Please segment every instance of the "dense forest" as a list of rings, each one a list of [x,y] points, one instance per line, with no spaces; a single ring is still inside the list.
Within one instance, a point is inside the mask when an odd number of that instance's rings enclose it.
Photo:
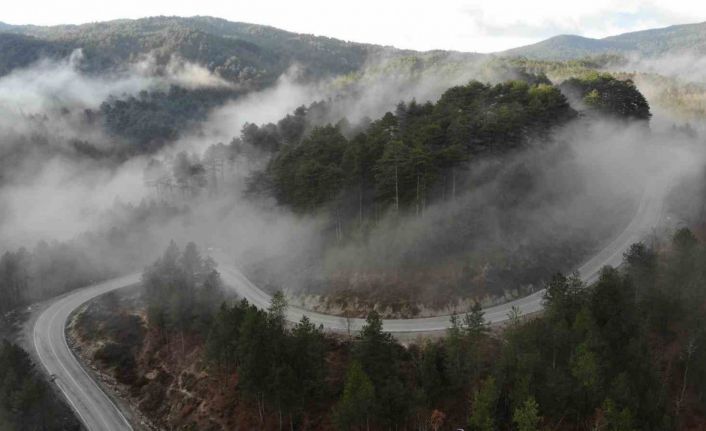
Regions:
[[[77,26],[0,26],[0,44],[8,49],[0,51],[0,72],[6,73],[14,67],[24,67],[43,57],[60,58],[67,55],[74,49],[81,48],[87,58],[83,68],[87,73],[102,73],[119,71],[147,54],[156,54],[158,61],[165,62],[173,55],[206,67],[225,79],[255,88],[270,84],[293,64],[299,64],[309,78],[318,78],[358,70],[371,55],[397,52],[391,48],[347,42],[330,38],[296,34],[266,26],[233,22],[211,17],[152,17],[136,20],[118,20],[107,23],[96,23]]]
[[[550,276],[550,268],[570,268],[592,244],[579,238],[587,226],[561,225],[565,233],[544,246],[535,219],[551,217],[551,208],[570,207],[573,197],[585,188],[582,177],[568,173],[580,170],[568,143],[554,138],[554,133],[578,117],[558,88],[549,84],[545,77],[527,74],[527,81],[511,81],[495,85],[474,82],[447,90],[436,103],[408,101],[377,119],[353,122],[328,116],[335,101],[319,102],[299,108],[276,123],[262,125],[246,124],[240,136],[227,145],[213,145],[202,155],[180,153],[170,166],[155,160],[148,167],[145,177],[163,199],[180,189],[183,196],[229,192],[218,187],[228,166],[241,156],[267,165],[250,175],[248,195],[251,199],[270,198],[300,216],[320,216],[328,220],[323,234],[324,249],[300,253],[299,267],[328,265],[321,277],[316,274],[299,283],[290,279],[288,284],[316,291],[336,292],[334,301],[348,302],[352,295],[369,304],[390,302],[395,309],[414,307],[414,300],[440,307],[463,296],[497,296],[524,285],[539,284]],[[622,90],[601,112],[614,118],[644,118],[645,100],[632,83],[602,76],[602,83]],[[405,227],[413,223],[428,224],[430,235],[410,244],[402,238]],[[248,274],[262,287],[278,282],[259,278],[259,267],[273,268],[273,261],[253,262],[255,269]],[[349,281],[356,274],[368,274],[367,293]],[[608,233],[613,226],[593,226],[596,237]],[[616,211],[594,205],[595,219],[613,220],[597,214],[601,211]],[[500,242],[530,244],[511,251]],[[566,176],[564,181],[551,184],[553,175]],[[389,249],[397,243],[407,244],[405,249]],[[391,236],[387,244],[374,244]],[[386,261],[386,268],[380,268],[379,261]],[[471,220],[463,214],[477,214]],[[434,273],[436,281],[424,275]],[[540,208],[546,212],[532,216]],[[576,82],[592,84],[588,79]]]
[[[651,115],[649,105],[643,95],[637,90],[632,81],[628,80],[621,81],[609,74],[595,72],[580,78],[571,78],[563,82],[560,87],[563,93],[569,95],[566,97],[578,99],[590,109],[605,115],[617,116],[625,119],[648,120]]]
[[[266,311],[228,295],[214,262],[190,242],[181,250],[173,241],[159,259],[143,271],[142,288],[122,297],[108,294],[78,312],[68,329],[85,358],[110,371],[124,394],[154,425],[165,429],[456,430],[699,430],[706,419],[706,334],[703,327],[706,250],[701,231],[678,230],[669,244],[633,244],[619,269],[605,268],[596,284],[588,286],[568,273],[624,225],[636,204],[619,184],[608,193],[584,167],[585,146],[624,143],[607,135],[635,131],[624,140],[650,142],[660,138],[647,127],[656,108],[669,111],[673,138],[695,140],[699,132],[683,120],[702,119],[706,107],[705,85],[643,71],[622,54],[636,47],[652,56],[686,42],[703,45],[702,26],[678,27],[667,36],[647,32],[600,40],[564,36],[516,52],[529,56],[516,58],[437,51],[422,53],[348,42],[206,17],[158,17],[74,26],[0,26],[0,100],[27,84],[36,101],[2,100],[0,166],[0,224],[13,218],[12,192],[40,201],[68,184],[42,175],[57,164],[81,180],[99,178],[90,193],[112,193],[119,186],[106,184],[144,160],[144,184],[152,194],[140,204],[114,204],[98,227],[67,241],[41,241],[26,248],[4,248],[0,257],[0,324],[14,325],[28,305],[135,269],[154,259],[169,236],[218,242],[253,282],[274,295]],[[21,348],[5,341],[0,348],[0,429],[77,429],[78,424],[54,398]],[[223,123],[242,121],[247,112],[222,120],[220,108],[254,100],[275,113],[279,97],[308,98],[306,103],[279,120],[264,124],[245,123],[239,136],[223,138]],[[367,317],[365,328],[358,334],[330,334],[308,321],[286,322],[287,299],[311,304],[319,311]],[[400,341],[382,331],[382,318],[434,315],[457,309],[444,336]],[[482,308],[547,287],[542,315],[522,316],[513,310],[505,327],[488,327]],[[254,217],[278,227],[301,226],[308,241],[276,245],[232,233]],[[41,75],[65,84],[71,90],[29,85]],[[301,85],[301,96],[267,90]],[[186,76],[195,71],[207,75],[208,84]]]
[[[90,121],[100,121],[102,126],[110,136],[120,138],[128,144],[123,148],[115,148],[112,152],[123,156],[153,153],[177,139],[182,131],[193,130],[205,119],[212,109],[236,98],[242,92],[227,88],[217,88],[187,89],[177,86],[172,86],[166,91],[142,91],[136,96],[112,97],[102,103],[97,113],[88,109],[85,114]]]
[[[266,169],[251,176],[251,191],[270,193],[281,203],[301,212],[311,212],[327,205],[343,212],[354,212],[359,219],[368,218],[391,207],[400,210],[413,208],[418,214],[433,196],[454,197],[458,179],[472,162],[483,157],[506,154],[535,142],[550,139],[553,129],[566,123],[577,115],[561,92],[578,97],[584,112],[594,110],[613,117],[644,120],[650,118],[649,105],[630,80],[619,80],[607,74],[594,74],[566,81],[557,89],[543,75],[526,74],[525,79],[493,85],[474,82],[447,90],[436,103],[399,102],[395,110],[374,121],[368,119],[352,124],[346,118],[332,119],[327,115],[336,101],[320,102],[301,107],[278,122],[260,126],[250,123],[244,126],[241,134],[228,145],[214,144],[201,156],[185,154],[191,161],[194,175],[202,175],[213,162],[221,165],[239,155],[266,154],[272,157]],[[142,116],[137,98],[129,102],[116,101],[102,105],[107,122],[118,131],[128,116]],[[217,181],[210,174],[205,181],[196,181],[206,188],[208,180]],[[164,178],[178,184],[181,180],[174,178]],[[172,125],[154,129],[173,129]]]
[[[182,253],[172,244],[159,261],[145,271],[146,340],[128,359],[137,365],[137,374],[122,380],[151,417],[169,421],[161,426],[228,428],[236,426],[303,429],[404,429],[541,430],[638,430],[693,429],[706,416],[703,315],[706,293],[703,288],[705,245],[687,229],[681,229],[668,246],[655,249],[638,242],[625,253],[623,268],[605,268],[597,283],[587,287],[574,276],[555,275],[546,287],[545,314],[526,318],[515,312],[502,331],[489,329],[478,306],[465,315],[454,316],[445,337],[404,346],[382,330],[379,314],[371,313],[363,330],[352,338],[328,335],[305,319],[293,326],[284,321],[286,302],[281,294],[275,295],[269,310],[258,310],[243,300],[214,306],[218,283],[217,271],[189,244]],[[233,414],[169,415],[170,406],[185,403],[230,412],[228,406],[239,406]],[[162,377],[155,381],[140,376],[158,363]],[[197,399],[184,399],[173,388],[183,384]],[[101,353],[94,358],[118,371],[117,363]],[[192,358],[186,363],[162,363],[173,355]],[[120,306],[102,307],[109,316],[121,315]],[[125,333],[113,318],[113,333]],[[155,398],[167,395],[168,403],[155,403]],[[96,333],[83,331],[84,337],[95,339]],[[154,358],[142,363],[145,353]],[[208,378],[194,376],[207,371]]]
[[[255,160],[269,160],[264,170],[253,173],[250,180],[250,196],[273,196],[278,203],[304,216],[324,212],[331,220],[325,236],[333,245],[357,242],[375,233],[375,228],[386,215],[399,213],[400,217],[419,217],[436,203],[453,202],[471,187],[479,189],[497,179],[500,210],[506,213],[522,204],[533,206],[548,197],[538,195],[532,204],[532,185],[541,180],[543,168],[528,160],[517,163],[502,162],[497,169],[479,169],[480,162],[519,152],[549,138],[551,132],[577,116],[561,92],[542,76],[524,73],[525,81],[512,81],[495,85],[474,82],[447,90],[436,103],[401,102],[395,110],[373,121],[364,119],[356,123],[330,117],[335,100],[318,102],[299,108],[273,125],[246,124],[240,136],[228,144],[213,145],[202,155],[180,153],[168,164],[154,159],[145,173],[145,181],[161,198],[177,196],[191,198],[204,192],[226,194],[230,191],[220,186],[227,166],[242,156]],[[84,121],[100,122],[108,133],[131,144],[106,150],[94,147],[90,142],[73,141],[72,152],[96,159],[154,152],[206,117],[208,110],[237,95],[237,91],[218,89],[186,89],[174,86],[165,92],[145,92],[125,98],[110,98],[96,111],[84,111]],[[6,293],[2,308],[7,310],[55,292],[61,292],[116,272],[126,258],[90,259],[96,249],[130,254],[110,242],[134,238],[132,249],[145,248],[138,235],[119,235],[132,220],[128,216],[112,233],[88,234],[70,244],[41,244],[34,250],[8,251],[3,258],[0,291]],[[595,102],[601,112],[625,118],[649,118],[649,107],[630,81],[619,81],[604,74],[573,79],[570,85],[581,89],[582,100],[592,100],[597,92],[603,102]],[[534,262],[518,255],[516,259],[487,277],[490,293],[503,294],[494,288],[521,279],[531,283],[547,277],[548,271],[535,271],[551,262]],[[21,151],[8,150],[14,157],[4,159],[8,183],[13,181],[12,169],[22,165],[16,158],[33,157],[49,148],[38,116],[36,134],[16,142]],[[170,210],[157,208],[175,201],[168,199],[134,209],[139,228],[133,226],[132,231],[147,230],[152,221],[148,213],[184,213],[176,206]],[[469,244],[468,237],[445,243],[446,255],[465,252],[462,243]],[[407,267],[429,259],[429,255],[408,253]],[[464,284],[478,276],[472,268],[463,270]],[[562,152],[549,149],[546,158],[555,160]],[[443,294],[440,303],[459,294],[455,292]],[[491,230],[478,225],[473,231]],[[107,260],[120,265],[105,265]],[[439,259],[445,254],[433,253]]]
[[[81,429],[79,422],[65,405],[59,402],[52,394],[48,383],[37,372],[29,355],[18,346],[3,339],[0,344],[0,428],[4,431],[38,430],[49,431],[66,431],[73,430],[77,431]]]
[[[358,207],[359,217],[366,217],[373,212],[373,203],[385,208],[392,206],[397,210],[413,206],[419,213],[433,195],[442,195],[439,185],[454,195],[454,172],[475,155],[488,152],[503,153],[542,135],[546,137],[553,126],[563,123],[573,116],[573,111],[557,89],[547,84],[530,85],[520,80],[494,86],[474,82],[469,85],[450,89],[434,104],[401,103],[394,114],[387,114],[348,141],[333,125],[315,129],[302,142],[282,147],[267,169],[278,201],[300,210],[312,210],[335,199],[349,197],[336,205]]]

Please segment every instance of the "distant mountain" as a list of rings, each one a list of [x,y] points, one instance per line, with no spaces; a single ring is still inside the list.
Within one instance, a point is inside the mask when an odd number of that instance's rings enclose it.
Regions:
[[[372,55],[408,52],[388,47],[348,42],[331,38],[293,33],[266,26],[235,22],[209,17],[152,17],[135,20],[120,20],[79,25],[64,25],[47,27],[27,25],[17,26],[0,23],[0,73],[6,73],[13,68],[27,65],[41,56],[55,57],[64,56],[73,49],[82,48],[85,58],[84,66],[88,72],[100,72],[120,67],[137,60],[144,54],[154,53],[159,61],[165,61],[172,55],[176,54],[185,59],[200,64],[232,81],[251,82],[270,82],[292,65],[300,65],[304,73],[314,77],[346,73],[359,70]]]
[[[706,23],[678,25],[657,29],[626,33],[601,39],[595,39],[572,35],[564,35],[556,36],[534,44],[512,49],[498,54],[506,56],[520,56],[534,59],[549,60],[568,60],[597,55],[608,54],[637,54],[642,56],[653,57],[687,51],[699,54],[706,54]]]
[[[357,72],[372,59],[383,58],[433,56],[458,60],[477,59],[479,55],[444,51],[422,53],[385,46],[349,42],[332,38],[289,32],[271,27],[200,16],[184,18],[159,16],[134,20],[119,20],[79,25],[40,26],[28,25],[15,26],[0,22],[0,76],[16,68],[26,66],[42,58],[64,58],[77,48],[83,49],[84,59],[81,66],[87,73],[99,73],[123,68],[128,64],[138,61],[147,54],[152,54],[159,64],[165,63],[175,55],[205,67],[230,81],[256,86],[270,84],[292,65],[299,65],[304,77],[317,78]],[[625,54],[634,53],[651,56],[688,50],[706,54],[706,23],[701,23],[628,33],[602,39],[595,39],[572,35],[560,35],[535,44],[508,50],[497,55],[504,56],[521,56],[533,59],[566,60],[605,54]]]

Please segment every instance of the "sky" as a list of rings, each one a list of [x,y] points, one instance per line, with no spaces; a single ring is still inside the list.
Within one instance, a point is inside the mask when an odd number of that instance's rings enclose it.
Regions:
[[[418,50],[442,49],[472,52],[493,52],[533,43],[560,34],[575,34],[591,37],[599,37],[670,25],[706,21],[706,3],[693,0],[648,1],[626,0],[618,1],[600,0],[582,1],[560,0],[349,0],[345,1],[325,0],[146,0],[95,1],[75,0],[24,0],[20,2],[7,2],[0,13],[0,21],[12,24],[35,24],[39,25],[76,24],[122,18],[138,18],[157,15],[172,15],[183,16],[208,15],[236,21],[264,24],[296,32],[327,36],[351,41],[373,43]]]

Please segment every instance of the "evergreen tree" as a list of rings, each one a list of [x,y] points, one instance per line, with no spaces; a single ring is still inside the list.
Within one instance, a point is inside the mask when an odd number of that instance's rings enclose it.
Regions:
[[[475,431],[494,431],[496,428],[496,419],[495,417],[498,399],[498,390],[494,377],[488,377],[481,383],[480,387],[475,393],[472,405],[472,412],[469,421],[471,428]]]
[[[375,401],[375,391],[372,383],[364,371],[360,363],[353,361],[350,365],[347,373],[342,396],[334,410],[334,420],[339,430],[365,429],[369,431],[371,415],[374,409]]]
[[[524,402],[522,406],[515,408],[513,415],[513,421],[517,427],[517,431],[538,431],[539,422],[541,421],[541,417],[539,415],[539,407],[534,398],[530,397]]]

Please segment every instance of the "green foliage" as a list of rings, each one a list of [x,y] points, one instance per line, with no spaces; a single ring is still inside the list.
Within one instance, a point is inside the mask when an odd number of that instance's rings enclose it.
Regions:
[[[208,361],[219,370],[239,373],[239,388],[265,412],[267,408],[291,417],[294,425],[303,423],[326,405],[326,395],[340,394],[329,416],[339,429],[402,428],[428,421],[433,411],[443,411],[448,426],[470,425],[473,430],[507,429],[513,424],[520,430],[538,430],[540,425],[555,429],[581,429],[588,426],[617,430],[664,430],[703,409],[706,374],[706,333],[703,329],[702,309],[706,296],[704,288],[706,249],[690,231],[677,232],[670,250],[658,256],[643,244],[636,244],[625,254],[625,264],[620,271],[606,267],[596,284],[585,286],[577,276],[555,275],[547,285],[544,315],[520,321],[500,333],[489,334],[480,307],[475,307],[462,318],[455,316],[445,338],[405,348],[383,330],[383,320],[374,311],[352,344],[329,340],[305,318],[291,329],[281,323],[286,300],[277,294],[268,313],[243,303],[221,307],[214,317],[206,352]],[[334,373],[347,375],[336,382],[342,389],[329,385]],[[658,365],[671,363],[669,371]]]
[[[217,370],[222,373],[229,373],[233,371],[238,363],[238,350],[240,331],[241,326],[248,308],[246,300],[236,306],[230,307],[223,302],[215,315],[208,336],[206,343],[205,354],[208,361],[216,366]]]
[[[671,420],[673,402],[682,397],[659,382],[666,377],[656,364],[676,354],[682,358],[694,358],[698,349],[693,349],[695,340],[703,336],[692,319],[698,312],[687,304],[704,302],[706,291],[696,287],[695,279],[702,279],[703,272],[695,262],[701,258],[702,247],[689,231],[676,233],[672,250],[662,266],[655,253],[643,244],[635,244],[625,255],[625,264],[621,271],[606,268],[594,286],[583,286],[576,277],[555,276],[547,287],[544,318],[523,324],[506,333],[507,344],[500,360],[500,383],[509,389],[507,395],[502,395],[517,412],[529,395],[534,397],[542,406],[545,419],[575,415],[577,422],[589,421],[607,429],[664,429]],[[691,359],[681,365],[691,373],[694,369]],[[680,345],[676,350],[654,348],[672,344]],[[682,387],[697,387],[699,379],[695,379]],[[662,325],[680,328],[673,332]]]
[[[706,39],[703,22],[695,24],[677,25],[659,29],[652,29],[627,33],[600,39],[595,39],[572,35],[559,35],[537,43],[505,51],[504,55],[519,56],[535,59],[554,60],[580,60],[588,57],[593,58],[635,55],[641,58],[661,57],[683,49],[687,47],[694,52],[702,52],[706,44]]]
[[[598,426],[602,429],[610,431],[631,431],[635,430],[632,414],[628,408],[619,409],[611,399],[606,399],[600,408],[604,416],[598,418]]]
[[[447,90],[436,104],[400,103],[394,113],[388,113],[348,141],[339,128],[330,125],[316,128],[300,142],[300,125],[287,145],[269,145],[268,148],[281,148],[267,168],[267,173],[278,201],[300,210],[312,210],[327,204],[335,205],[337,211],[356,208],[354,213],[359,222],[363,213],[370,214],[376,206],[391,207],[395,209],[414,208],[419,214],[432,199],[434,190],[443,185],[452,189],[451,194],[455,193],[456,170],[464,166],[469,159],[478,154],[506,152],[523,144],[536,137],[545,136],[552,128],[574,117],[574,112],[557,89],[545,83],[531,84],[521,81],[512,81],[494,86],[474,82]],[[271,134],[277,137],[282,125]]]
[[[312,324],[307,317],[302,317],[301,321],[295,325],[291,333],[292,338],[291,355],[290,359],[294,374],[295,385],[292,389],[294,390],[294,403],[297,411],[304,411],[308,405],[320,401],[324,393],[324,388],[326,373],[326,366],[325,362],[326,346],[324,336],[321,330]]]
[[[343,173],[341,166],[347,142],[338,129],[332,126],[328,126],[320,128],[315,128],[309,136],[299,145],[285,147],[279,155],[273,162],[270,169],[278,173],[273,180],[276,196],[280,202],[291,205],[296,208],[310,210],[337,197],[343,185]]]
[[[222,288],[219,274],[214,268],[211,260],[202,258],[194,243],[188,243],[183,253],[179,249],[173,240],[165,251],[162,257],[144,271],[142,281],[148,308],[148,317],[150,324],[167,332],[172,331],[183,334],[186,330],[207,333],[211,316],[221,299]]]
[[[273,296],[271,306],[267,312],[259,310],[244,300],[232,306],[223,304],[213,319],[206,345],[205,356],[218,374],[238,373],[240,388],[249,399],[255,402],[262,421],[267,407],[273,408],[281,415],[286,415],[295,422],[301,415],[307,415],[312,407],[321,400],[325,392],[326,367],[324,362],[326,347],[323,333],[305,317],[290,330],[285,326],[286,300],[280,292]]]
[[[28,354],[18,346],[4,340],[0,346],[0,428],[10,431],[17,430],[81,430],[81,424],[72,416],[67,407],[61,404],[53,397],[50,389],[37,373]]]
[[[571,364],[570,364],[572,376],[580,383],[585,390],[589,391],[595,389],[600,382],[600,372],[597,355],[589,349],[586,343],[581,343],[576,349],[571,359]]]
[[[121,20],[72,26],[39,27],[35,26],[7,26],[3,31],[23,34],[1,34],[0,45],[5,47],[0,58],[0,73],[16,65],[23,66],[45,54],[56,57],[70,53],[72,49],[82,48],[85,58],[82,67],[92,73],[114,70],[154,52],[158,66],[163,66],[171,58],[181,58],[200,65],[228,80],[251,86],[271,84],[293,64],[298,64],[304,77],[323,77],[347,73],[360,68],[371,54],[381,52],[383,47],[346,42],[330,38],[296,34],[266,26],[228,21],[211,17],[153,17],[134,20]]]
[[[354,357],[361,365],[373,384],[376,396],[375,417],[377,422],[389,425],[403,422],[409,413],[410,405],[409,392],[400,369],[400,365],[403,359],[404,351],[391,335],[383,331],[382,320],[377,312],[373,311],[366,318],[366,323],[361,331],[354,350]]]
[[[620,80],[609,74],[593,72],[579,78],[573,77],[563,82],[560,87],[568,96],[570,100],[575,99],[582,100],[588,109],[606,115],[624,119],[647,120],[651,117],[650,108],[646,99],[637,89],[631,80]]]
[[[489,329],[489,323],[485,321],[484,314],[480,303],[476,302],[473,306],[470,313],[467,313],[464,317],[464,328],[468,336],[475,338],[488,333]]]
[[[48,41],[29,36],[18,34],[3,33],[0,36],[0,76],[6,75],[15,69],[27,67],[43,58],[51,58],[56,59],[65,57],[69,55],[73,49],[70,44],[59,41]]]
[[[517,427],[517,431],[538,431],[538,427],[542,417],[539,416],[539,406],[532,396],[525,401],[523,405],[518,407],[514,410],[512,419]]]
[[[495,379],[491,376],[481,382],[480,387],[475,393],[472,404],[472,412],[469,421],[471,428],[476,431],[494,431],[496,428],[496,410],[499,394]]]
[[[365,373],[360,363],[353,361],[349,367],[346,377],[343,393],[341,399],[334,409],[334,416],[337,427],[342,430],[367,427],[372,413],[375,406],[375,390],[371,381]]]
[[[125,139],[130,145],[122,151],[129,154],[142,154],[155,152],[167,144],[177,139],[182,131],[192,128],[206,117],[211,109],[237,97],[240,92],[222,88],[187,89],[172,85],[168,91],[142,91],[138,95],[121,98],[112,97],[101,104],[99,112],[103,125],[110,135]]]

